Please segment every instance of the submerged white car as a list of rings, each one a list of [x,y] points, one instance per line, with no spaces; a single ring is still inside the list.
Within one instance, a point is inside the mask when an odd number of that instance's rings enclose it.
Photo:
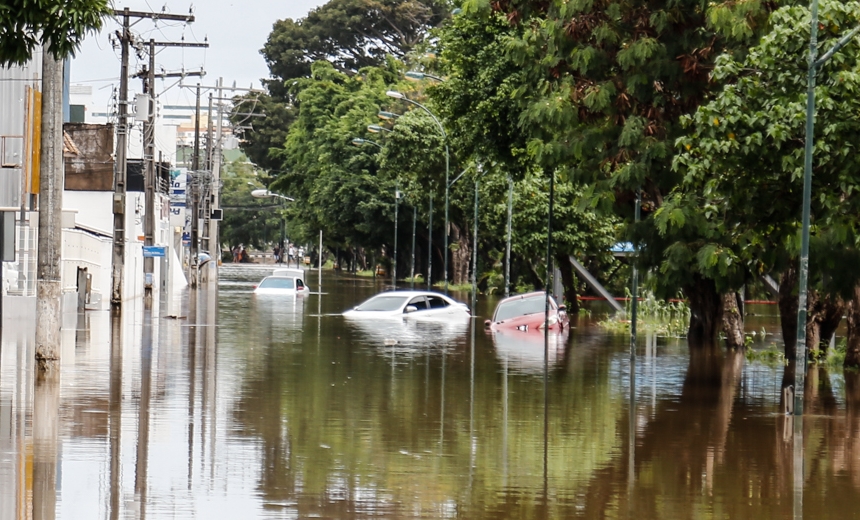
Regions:
[[[304,272],[300,269],[276,269],[273,275],[266,277],[255,287],[254,294],[259,295],[296,295],[300,296],[309,294],[310,290],[304,282]]]
[[[391,291],[378,294],[353,309],[342,313],[347,318],[393,318],[404,317],[412,319],[433,319],[452,320],[469,319],[470,311],[467,305],[456,301],[441,293],[421,291]]]

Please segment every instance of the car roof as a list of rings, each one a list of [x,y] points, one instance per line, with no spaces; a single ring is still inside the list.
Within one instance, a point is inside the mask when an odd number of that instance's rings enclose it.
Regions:
[[[273,272],[271,276],[280,277],[304,277],[305,273],[305,269],[285,268],[276,268]]]
[[[546,293],[542,291],[534,291],[527,293],[513,295],[500,301],[498,305],[512,301],[535,297],[545,297]],[[554,302],[555,301],[554,297],[550,296]]]
[[[404,297],[411,296],[438,296],[447,298],[451,298],[441,293],[430,291],[401,290],[400,290],[394,290],[378,293],[372,297],[383,296],[400,296]]]

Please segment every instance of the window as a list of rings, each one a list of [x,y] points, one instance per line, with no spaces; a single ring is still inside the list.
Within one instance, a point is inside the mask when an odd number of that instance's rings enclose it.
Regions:
[[[418,296],[409,301],[408,305],[415,306],[418,311],[427,310],[427,305],[426,298],[423,296]]]
[[[304,289],[304,285],[302,280],[300,279],[296,279],[296,286],[298,290],[300,290]]]
[[[446,307],[449,305],[447,301],[439,297],[428,297],[429,305],[431,309],[441,309]]]
[[[502,304],[497,308],[494,321],[498,322],[520,316],[545,312],[545,307],[546,303],[545,296],[541,295],[537,295],[528,298],[512,300]],[[551,304],[551,308],[555,308],[555,305]]]
[[[294,279],[290,278],[276,277],[267,277],[259,284],[259,288],[270,289],[295,289]]]
[[[367,301],[356,308],[356,310],[363,311],[393,311],[399,309],[403,304],[405,298],[402,296],[377,296]]]

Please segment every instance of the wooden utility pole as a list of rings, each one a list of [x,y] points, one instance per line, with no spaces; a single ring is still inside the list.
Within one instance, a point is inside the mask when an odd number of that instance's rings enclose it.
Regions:
[[[223,109],[224,106],[222,97],[223,87],[223,79],[219,78],[217,83],[218,101],[216,135],[213,150],[211,189],[211,203],[209,211],[209,228],[208,232],[210,252],[209,253],[216,266],[221,257],[218,226],[219,220],[212,218],[214,211],[220,208],[220,171],[222,155]]]
[[[146,18],[154,20],[167,20],[191,23],[195,20],[194,15],[171,15],[173,14],[133,11],[126,9],[113,11],[114,16],[122,16],[122,30],[120,35],[121,55],[121,67],[118,108],[116,165],[114,171],[114,198],[113,203],[114,225],[114,237],[112,266],[111,305],[114,310],[120,310],[123,296],[123,277],[126,234],[125,225],[128,132],[128,75],[129,48],[133,40],[130,30],[130,18]],[[150,74],[154,73],[153,61],[155,54],[151,52],[150,63]],[[147,219],[151,213],[147,210]]]
[[[62,244],[61,229],[63,180],[63,133],[62,110],[63,84],[63,62],[54,58],[46,49],[43,53],[42,72],[42,111],[38,238],[36,321],[36,360],[39,371],[51,370],[58,363],[60,351],[61,305],[62,290],[61,281],[61,252]]]
[[[125,207],[127,168],[127,143],[128,131],[127,112],[129,45],[131,40],[130,27],[130,10],[126,8],[122,11],[123,23],[121,38],[121,68],[118,107],[116,162],[114,169],[114,188],[113,207],[114,223],[112,268],[111,305],[114,310],[120,310],[122,300],[125,241]]]
[[[149,63],[144,79],[144,92],[147,96],[148,105],[147,118],[143,125],[143,135],[144,143],[143,152],[145,169],[144,176],[145,210],[144,227],[144,246],[154,246],[155,218],[155,121],[156,101],[154,89],[155,81],[155,39],[149,39]],[[144,297],[147,302],[151,301],[154,269],[154,258],[145,255],[143,260],[144,274]]]
[[[186,193],[191,195],[186,197],[186,212],[190,211],[191,219],[190,241],[189,278],[191,287],[196,288],[198,284],[199,212],[199,182],[200,160],[200,98],[201,90],[199,82],[196,88],[195,122],[194,149],[192,163],[192,171],[190,176],[187,180]]]
[[[155,159],[155,144],[157,101],[155,93],[155,52],[156,46],[165,47],[208,47],[208,43],[160,42],[150,39],[149,44],[149,58],[148,69],[137,75],[144,80],[144,92],[148,97],[148,106],[147,119],[143,124],[145,178],[145,207],[144,230],[144,246],[155,246],[155,230],[156,226],[155,209],[155,196],[157,188],[158,171],[160,167]],[[154,258],[145,256],[143,263],[145,280],[144,295],[147,300],[151,298],[154,270]],[[202,72],[162,73],[157,76],[161,77],[178,77],[202,75]]]

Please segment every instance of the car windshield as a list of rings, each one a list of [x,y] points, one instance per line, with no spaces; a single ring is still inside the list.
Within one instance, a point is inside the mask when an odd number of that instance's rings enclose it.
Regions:
[[[393,311],[399,309],[407,298],[403,296],[377,296],[365,302],[355,309],[359,311]]]
[[[290,278],[278,277],[267,277],[259,284],[258,288],[271,289],[294,289],[295,287],[294,279]]]
[[[500,304],[496,311],[494,321],[499,322],[516,317],[525,315],[545,312],[545,298],[542,294],[527,298],[513,300]]]

